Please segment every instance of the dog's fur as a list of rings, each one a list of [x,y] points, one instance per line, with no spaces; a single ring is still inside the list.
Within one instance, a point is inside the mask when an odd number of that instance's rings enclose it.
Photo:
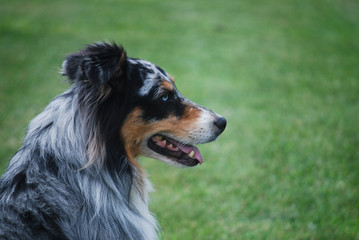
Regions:
[[[123,48],[115,44],[105,43],[97,43],[67,57],[63,64],[63,75],[66,75],[72,84],[69,90],[58,96],[36,117],[30,123],[23,145],[12,159],[7,170],[0,180],[0,239],[127,239],[136,240],[157,238],[158,230],[156,221],[148,209],[148,192],[151,186],[137,160],[139,155],[155,158],[176,166],[194,166],[203,161],[198,149],[191,145],[214,141],[224,129],[226,122],[224,118],[184,98],[176,89],[173,78],[156,65],[146,61],[127,57]]]

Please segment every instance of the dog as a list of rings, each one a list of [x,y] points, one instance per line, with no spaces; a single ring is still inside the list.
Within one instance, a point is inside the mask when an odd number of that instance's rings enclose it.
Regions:
[[[68,55],[62,66],[62,74],[70,80],[71,87],[62,94],[54,98],[44,110],[30,122],[23,145],[13,157],[6,171],[0,181],[0,239],[107,239],[153,240],[159,237],[159,228],[156,220],[148,208],[148,193],[152,188],[137,159],[140,155],[160,160],[171,165],[182,167],[191,167],[203,163],[203,157],[194,145],[214,141],[226,128],[226,119],[203,107],[185,98],[176,88],[174,79],[162,69],[154,64],[144,60],[128,57],[123,47],[114,43],[101,42],[89,45],[78,52]]]

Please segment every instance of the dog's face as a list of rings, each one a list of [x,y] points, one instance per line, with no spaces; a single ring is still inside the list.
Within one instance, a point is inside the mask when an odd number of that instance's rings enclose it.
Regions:
[[[114,45],[104,44],[89,46],[91,51],[82,51],[79,57],[91,59],[80,64],[81,67],[72,70],[71,55],[64,64],[64,74],[68,75],[70,79],[76,74],[85,80],[97,83],[104,97],[97,97],[102,100],[113,94],[126,95],[127,111],[119,129],[116,130],[124,145],[127,154],[130,160],[142,155],[160,160],[172,165],[181,166],[194,166],[204,161],[201,154],[194,144],[206,143],[214,140],[222,133],[226,126],[226,120],[222,117],[207,109],[185,98],[177,89],[173,78],[159,67],[147,61],[127,57],[122,49]],[[113,57],[111,51],[118,53]]]
[[[137,101],[134,108],[127,116],[121,129],[121,134],[125,143],[127,152],[134,156],[141,155],[161,160],[172,165],[185,166],[194,166],[204,161],[198,149],[192,145],[197,144],[206,143],[215,140],[222,132],[226,125],[226,120],[209,110],[187,99],[177,90],[173,78],[159,67],[147,61],[129,58],[127,61],[131,68],[139,70],[141,74],[135,74],[141,76],[139,87],[136,91],[136,97]]]

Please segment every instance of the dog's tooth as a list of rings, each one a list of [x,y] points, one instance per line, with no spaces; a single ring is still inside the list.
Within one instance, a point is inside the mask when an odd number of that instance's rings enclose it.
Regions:
[[[172,146],[171,142],[168,146],[169,148],[173,148],[173,144]]]
[[[157,140],[162,141],[162,139],[163,137],[159,135],[156,135],[154,138]]]
[[[195,154],[196,153],[192,150],[188,155],[189,157],[193,158],[193,157]]]
[[[167,142],[165,138],[162,142],[162,143],[167,144],[165,143]]]

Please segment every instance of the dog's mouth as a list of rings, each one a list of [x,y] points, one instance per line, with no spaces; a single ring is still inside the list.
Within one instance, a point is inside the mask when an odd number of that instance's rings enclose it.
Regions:
[[[149,139],[147,144],[150,149],[155,152],[183,165],[190,166],[194,166],[198,164],[203,164],[203,158],[199,150],[195,146],[181,143],[167,136],[156,134]]]

